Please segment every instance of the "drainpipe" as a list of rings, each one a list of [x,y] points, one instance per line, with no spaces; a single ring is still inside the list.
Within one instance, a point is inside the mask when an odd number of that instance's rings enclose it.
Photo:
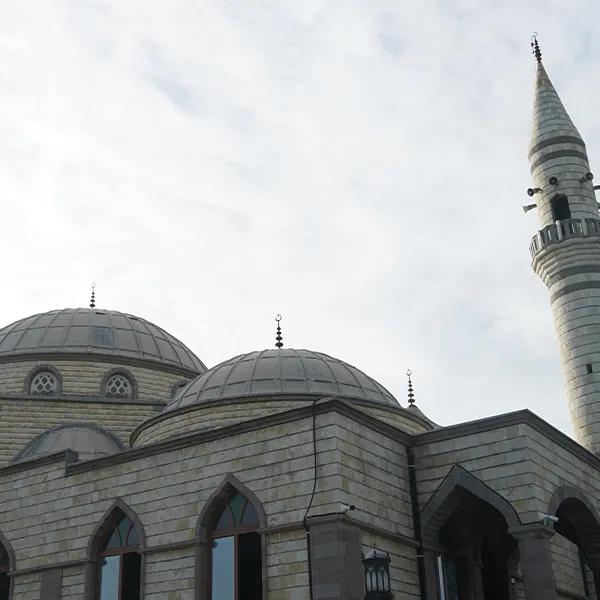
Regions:
[[[420,592],[420,596],[421,600],[426,600],[427,598],[425,567],[423,544],[421,526],[420,511],[418,499],[415,460],[412,448],[407,447],[406,451],[407,453],[409,477],[409,483],[412,513],[413,517],[413,523],[414,535],[417,542],[417,562]]]

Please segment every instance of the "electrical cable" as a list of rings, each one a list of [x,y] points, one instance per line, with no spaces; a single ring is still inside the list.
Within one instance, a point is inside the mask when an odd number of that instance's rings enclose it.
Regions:
[[[306,532],[307,542],[309,586],[309,596],[310,600],[313,600],[312,564],[311,553],[311,544],[310,531],[307,524],[307,518],[315,496],[317,483],[317,456],[316,433],[316,404],[317,400],[314,400],[312,404],[312,430],[313,452],[313,488],[309,502],[303,518],[303,525]]]

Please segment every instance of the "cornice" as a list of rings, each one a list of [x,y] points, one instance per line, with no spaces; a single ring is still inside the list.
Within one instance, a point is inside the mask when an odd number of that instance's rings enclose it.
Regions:
[[[19,401],[33,401],[45,403],[59,402],[111,404],[124,405],[142,405],[155,406],[161,408],[165,406],[166,401],[138,399],[130,399],[88,396],[68,395],[63,394],[55,395],[10,394],[6,394],[0,393],[0,400]]]
[[[160,422],[183,414],[212,408],[216,406],[226,406],[238,404],[262,403],[266,401],[294,402],[303,401],[310,407],[315,400],[330,399],[337,399],[351,406],[371,408],[401,415],[409,420],[419,424],[428,429],[432,429],[433,425],[427,419],[415,414],[408,409],[401,406],[396,406],[365,400],[332,396],[325,397],[321,394],[305,394],[296,395],[286,394],[269,394],[261,396],[241,396],[232,398],[212,400],[186,406],[177,409],[165,411],[144,421],[133,431],[130,437],[130,443],[133,447],[139,435],[145,430]]]
[[[285,411],[218,428],[201,430],[193,433],[140,447],[109,456],[78,463],[67,466],[66,471],[67,475],[88,471],[170,451],[193,446],[204,443],[295,421],[312,416],[313,406],[311,404],[306,406]],[[326,398],[316,402],[314,409],[317,415],[332,412],[342,414],[371,429],[405,445],[410,444],[410,435],[361,411],[342,399],[336,398]]]
[[[568,436],[529,410],[521,410],[449,426],[444,427],[434,431],[413,435],[411,441],[411,446],[416,447],[427,444],[442,441],[516,425],[528,425],[555,443],[600,471],[600,458],[595,455]]]
[[[52,352],[36,353],[28,352],[26,353],[12,353],[5,355],[0,355],[0,364],[17,363],[28,361],[77,361],[109,363],[119,366],[124,365],[134,366],[171,373],[193,378],[203,373],[199,372],[180,366],[157,360],[149,359],[143,359],[113,354],[106,354],[90,352]]]

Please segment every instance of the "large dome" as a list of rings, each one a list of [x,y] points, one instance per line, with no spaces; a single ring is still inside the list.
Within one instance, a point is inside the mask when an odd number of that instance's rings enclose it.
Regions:
[[[358,369],[340,360],[322,353],[306,350],[284,349],[270,349],[237,356],[212,368],[192,381],[175,396],[165,409],[167,411],[209,401],[216,401],[232,398],[277,395],[298,395],[335,396],[352,399],[364,400],[398,407],[398,403],[390,392],[373,379]]]
[[[15,322],[0,330],[0,360],[6,357],[30,355],[91,355],[117,357],[121,359],[134,359],[167,365],[195,374],[204,372],[207,368],[184,344],[156,325],[139,317],[115,311],[86,308],[58,310],[37,314]]]

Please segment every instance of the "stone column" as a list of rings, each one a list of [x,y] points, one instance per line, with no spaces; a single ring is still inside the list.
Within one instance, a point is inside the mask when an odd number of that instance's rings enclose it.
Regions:
[[[425,576],[426,582],[427,600],[437,600],[439,597],[439,583],[437,558],[440,552],[437,548],[429,547],[425,547],[424,550]]]
[[[362,562],[361,540],[360,529],[341,515],[333,515],[329,517],[318,517],[307,520],[310,533],[311,561],[311,571],[314,600],[362,600],[364,596],[364,572]]]
[[[536,523],[509,530],[510,534],[518,540],[521,571],[527,600],[558,600],[552,562],[549,540],[555,533],[553,529]]]

